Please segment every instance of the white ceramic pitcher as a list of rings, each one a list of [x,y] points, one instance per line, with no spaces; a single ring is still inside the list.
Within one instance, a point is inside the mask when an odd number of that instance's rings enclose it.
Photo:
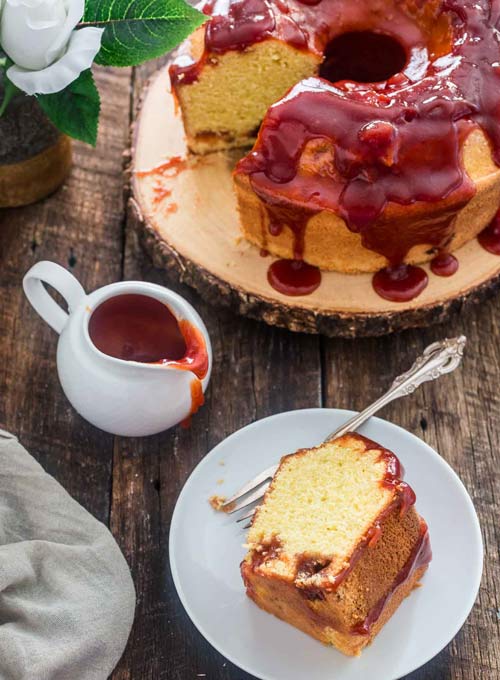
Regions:
[[[201,384],[204,392],[208,384],[212,365],[211,344],[207,330],[199,315],[189,303],[173,291],[152,283],[135,281],[114,283],[101,288],[88,295],[75,277],[65,269],[55,263],[43,261],[34,265],[24,277],[23,286],[28,299],[38,313],[60,336],[57,349],[57,367],[61,385],[68,399],[80,415],[97,427],[110,433],[126,436],[142,436],[154,434],[169,428],[187,418],[191,414],[192,400],[191,384],[196,377],[191,371],[167,365],[143,363],[118,359],[102,353],[93,343],[89,335],[88,325],[92,312],[107,299],[124,294],[137,294],[152,297],[166,304],[177,320],[186,319],[203,334],[208,356],[208,371]],[[43,283],[50,284],[66,301],[69,309],[67,314],[48,293]]]

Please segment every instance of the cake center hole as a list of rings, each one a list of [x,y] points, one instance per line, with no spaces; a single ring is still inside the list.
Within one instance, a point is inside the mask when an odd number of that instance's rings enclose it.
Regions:
[[[320,76],[334,83],[339,81],[346,80],[362,83],[372,83],[384,81],[403,70],[408,60],[406,51],[402,44],[392,36],[366,31],[357,31],[342,34],[333,39],[328,46],[325,53],[325,59],[320,69]]]

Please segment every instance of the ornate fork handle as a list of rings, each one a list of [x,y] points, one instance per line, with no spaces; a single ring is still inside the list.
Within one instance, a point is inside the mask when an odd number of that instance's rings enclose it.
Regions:
[[[354,432],[367,420],[387,404],[400,397],[411,395],[422,383],[435,380],[441,376],[456,369],[462,360],[466,343],[465,335],[452,339],[446,339],[429,346],[408,371],[396,378],[387,392],[363,411],[348,421],[342,426],[327,437],[325,441],[341,436],[349,432]]]
[[[363,411],[349,420],[341,427],[327,437],[324,441],[332,439],[357,430],[362,424],[387,404],[400,397],[410,395],[424,382],[433,380],[456,369],[462,360],[466,339],[463,335],[454,339],[448,339],[430,345],[407,372],[396,378],[388,391],[381,397]],[[248,482],[227,501],[222,509],[230,514],[237,512],[261,500],[279,466],[275,465],[265,470]],[[255,513],[253,508],[237,521],[248,520]]]

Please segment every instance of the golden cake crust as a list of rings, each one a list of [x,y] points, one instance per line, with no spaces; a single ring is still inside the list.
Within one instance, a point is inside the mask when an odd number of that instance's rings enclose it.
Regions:
[[[474,238],[492,221],[500,204],[500,170],[493,160],[489,143],[481,130],[473,130],[464,145],[463,156],[465,169],[475,186],[476,194],[464,207],[445,201],[435,204],[420,202],[410,206],[390,205],[384,217],[397,230],[413,227],[438,219],[449,212],[457,214],[453,224],[453,236],[448,247],[449,252],[455,251]],[[322,269],[347,273],[374,272],[388,265],[388,259],[364,247],[360,234],[351,231],[337,214],[324,210],[309,218],[305,231],[303,260]],[[245,238],[255,245],[281,258],[293,259],[295,239],[292,231],[286,227],[277,235],[271,234],[269,215],[265,208],[266,204],[253,189],[248,175],[235,172],[234,179],[241,224]],[[412,248],[404,261],[409,264],[420,264],[432,260],[437,251],[431,244],[422,244]],[[295,211],[298,206],[283,199],[283,203]],[[279,193],[273,193],[272,202],[280,201]]]
[[[247,594],[260,608],[290,624],[327,645],[332,645],[345,654],[351,656],[358,656],[365,647],[370,644],[397,609],[403,600],[418,586],[428,568],[428,564],[419,567],[401,584],[393,591],[367,634],[358,634],[344,624],[346,620],[355,625],[355,608],[356,596],[368,594],[367,600],[376,604],[376,596],[381,590],[391,588],[392,581],[385,569],[385,560],[393,548],[387,539],[381,538],[377,547],[367,553],[366,559],[362,561],[340,588],[338,593],[325,593],[323,600],[318,589],[316,602],[313,595],[309,597],[292,582],[280,576],[264,573],[249,561],[242,562],[241,571]],[[411,533],[417,536],[420,520],[415,510],[410,509],[405,525],[411,525]],[[391,522],[395,522],[395,517],[387,519],[382,527],[383,532]],[[402,543],[406,526],[399,529],[399,537]]]
[[[400,466],[394,455],[365,438],[351,434],[313,450],[304,450],[284,458],[263,503],[257,512],[249,536],[249,552],[240,566],[248,595],[258,606],[327,644],[333,645],[346,654],[357,655],[373,638],[424,574],[430,559],[427,528],[413,506],[414,496],[410,488],[400,480]],[[294,513],[294,508],[282,507],[282,517],[295,524],[295,532],[303,529],[310,538],[303,544],[282,521],[276,521],[276,503],[283,503],[284,487],[294,479],[293,464],[304,476],[310,468],[304,469],[304,462],[316,457],[324,467],[323,455],[338,456],[338,473],[342,479],[361,480],[365,474],[370,481],[362,487],[363,500],[348,496],[353,506],[353,522],[359,522],[352,541],[342,542],[336,529],[331,540],[341,552],[332,554],[327,543],[313,540],[322,536],[324,520],[321,506],[315,506],[319,512],[310,525]],[[365,523],[355,518],[359,502],[366,510]],[[304,503],[304,484],[293,487],[293,493]],[[342,511],[339,506],[337,518],[333,510],[329,521],[342,524]],[[326,487],[312,486],[309,494],[323,494]],[[313,529],[314,521],[318,523],[317,536]],[[322,502],[327,504],[333,499],[326,496]],[[306,513],[314,506],[307,506],[300,513]],[[335,484],[329,476],[325,483]],[[272,525],[277,533],[269,534]]]

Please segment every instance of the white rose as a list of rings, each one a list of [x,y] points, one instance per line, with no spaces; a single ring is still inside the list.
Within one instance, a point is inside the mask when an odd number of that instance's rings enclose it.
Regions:
[[[15,63],[7,71],[8,78],[21,90],[30,95],[39,94],[51,94],[62,90],[79,77],[81,72],[89,68],[100,48],[103,29],[91,27],[74,30],[84,13],[84,0],[4,0],[0,17],[0,44],[5,53]]]

